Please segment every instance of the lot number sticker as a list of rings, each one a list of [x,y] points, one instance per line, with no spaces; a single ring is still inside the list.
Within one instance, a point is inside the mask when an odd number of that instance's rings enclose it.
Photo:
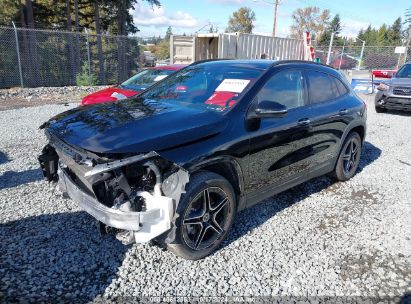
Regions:
[[[224,79],[216,89],[216,92],[220,91],[229,92],[240,93],[243,91],[250,81],[251,80],[239,79]]]
[[[161,80],[167,77],[169,75],[157,75],[159,76],[155,77],[154,81],[156,82]]]

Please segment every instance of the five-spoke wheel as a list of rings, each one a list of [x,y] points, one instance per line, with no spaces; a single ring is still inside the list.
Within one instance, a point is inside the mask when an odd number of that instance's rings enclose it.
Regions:
[[[362,143],[360,135],[355,132],[351,132],[348,136],[345,141],[340,152],[335,169],[332,174],[336,179],[341,181],[345,181],[351,178],[355,174],[359,164],[362,147]]]
[[[190,181],[186,188],[186,192],[182,197],[177,207],[175,223],[175,240],[172,244],[168,244],[168,248],[174,253],[184,258],[194,260],[202,258],[208,255],[216,249],[225,237],[233,222],[236,212],[235,195],[232,186],[226,179],[219,175],[211,172],[203,171],[192,175]]]

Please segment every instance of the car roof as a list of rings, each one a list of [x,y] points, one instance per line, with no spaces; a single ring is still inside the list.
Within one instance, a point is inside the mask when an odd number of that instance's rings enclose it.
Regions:
[[[156,66],[151,68],[151,69],[160,70],[171,70],[176,71],[181,69],[187,66],[188,65],[180,64],[175,64],[173,65]]]
[[[255,69],[262,70],[267,70],[271,68],[271,67],[287,65],[297,67],[304,67],[318,70],[330,73],[330,74],[339,75],[338,71],[336,71],[333,67],[323,64],[310,61],[298,60],[278,60],[256,59],[219,59],[217,60],[208,60],[200,61],[193,64],[200,64],[215,65],[217,69],[217,67],[227,66],[230,67],[239,67]]]
[[[275,62],[274,60],[255,59],[246,60],[248,59],[233,59],[235,60],[229,59],[220,59],[216,60],[205,60],[194,63],[196,65],[203,65],[201,64],[212,65],[216,67],[216,68],[221,67],[239,67],[252,69],[265,70],[269,69]]]

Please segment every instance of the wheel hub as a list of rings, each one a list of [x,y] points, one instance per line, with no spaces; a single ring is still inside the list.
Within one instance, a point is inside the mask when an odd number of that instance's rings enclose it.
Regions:
[[[204,214],[203,217],[203,222],[205,223],[209,221],[210,219],[210,215],[208,212]]]

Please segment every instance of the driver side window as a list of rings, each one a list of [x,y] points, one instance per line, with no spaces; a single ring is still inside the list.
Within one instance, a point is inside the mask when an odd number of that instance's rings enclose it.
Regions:
[[[266,83],[256,96],[258,103],[265,100],[277,102],[285,106],[289,109],[296,108],[304,105],[304,93],[303,76],[301,71],[293,69],[288,69],[279,72],[272,76]]]

